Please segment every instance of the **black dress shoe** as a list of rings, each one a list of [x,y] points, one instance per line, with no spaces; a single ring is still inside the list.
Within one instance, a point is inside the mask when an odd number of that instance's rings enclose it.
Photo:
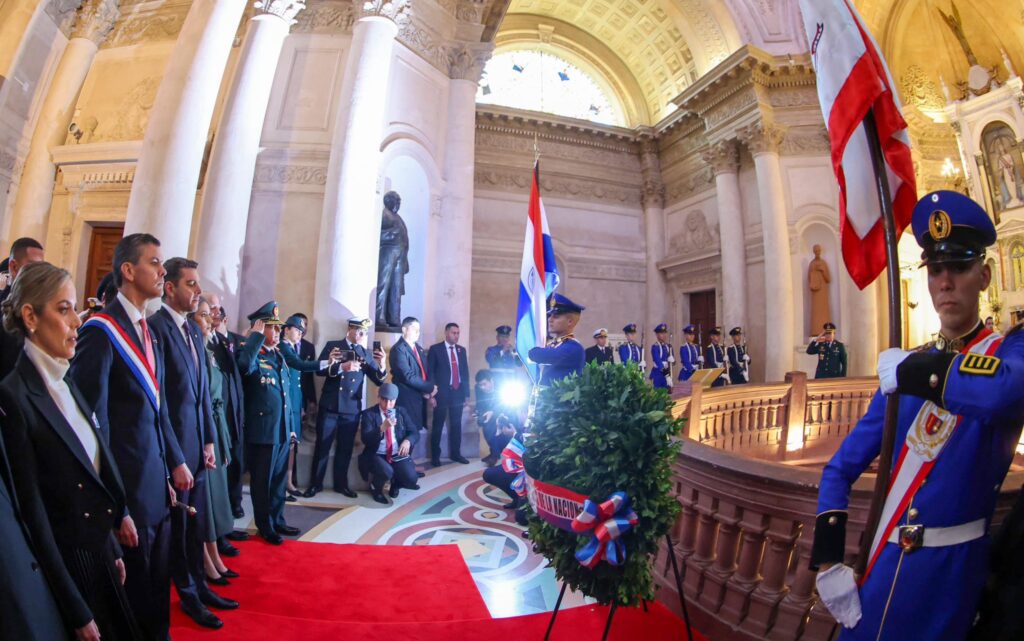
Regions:
[[[301,493],[304,498],[312,498],[323,489],[318,486],[311,486],[305,492]]]
[[[238,602],[218,595],[208,588],[205,592],[200,592],[199,598],[203,605],[222,610],[229,610],[236,609],[240,606]]]
[[[227,569],[220,573],[222,577],[230,579],[238,578],[240,575],[236,572],[230,569],[225,568]]]
[[[422,478],[425,477],[425,473],[421,471],[417,471],[417,476],[418,478]]]
[[[289,490],[291,489],[287,490],[286,489],[287,495],[294,497],[299,497],[303,495],[303,494],[300,490],[296,489],[297,490]]]
[[[221,556],[232,557],[237,557],[240,553],[237,547],[234,546],[230,543],[222,539],[217,541],[218,552]]]
[[[274,545],[281,545],[284,541],[283,537],[275,532],[276,533],[260,533],[260,536],[268,543]]]
[[[388,494],[392,499],[396,499],[399,495],[400,487],[393,483],[390,488]]]
[[[203,605],[198,603],[187,603],[183,601],[181,604],[181,610],[200,626],[212,629],[219,629],[223,626],[223,622]]]
[[[410,487],[406,489],[415,490],[419,490],[420,488],[419,484],[414,484]]]
[[[388,504],[388,499],[381,493],[375,493],[371,496],[375,502],[383,504]]]
[[[460,455],[450,457],[452,461],[457,462],[461,464],[469,464],[470,461],[464,457]]]
[[[286,494],[284,501],[290,503],[294,503],[298,501],[298,499],[294,496],[290,494]]]
[[[297,527],[286,525],[281,526],[277,526],[275,529],[278,534],[288,536],[296,536],[300,534],[301,530]]]
[[[224,536],[225,539],[232,541],[245,541],[249,539],[249,535],[247,532],[235,530]]]
[[[357,498],[357,493],[347,487],[343,487],[339,488],[335,488],[335,492],[340,494],[348,498]]]
[[[214,578],[206,575],[205,579],[206,579],[207,584],[221,586],[225,586],[230,585],[230,581],[225,577],[221,576]]]
[[[235,519],[244,518],[245,514],[244,510],[240,507],[232,508],[232,514]]]
[[[442,466],[442,464],[440,460],[436,458],[435,458],[431,460],[431,466],[435,468]]]

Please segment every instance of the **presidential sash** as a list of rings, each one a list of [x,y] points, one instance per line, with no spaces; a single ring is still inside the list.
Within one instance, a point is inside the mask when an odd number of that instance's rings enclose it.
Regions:
[[[950,413],[927,400],[919,411],[908,431],[895,466],[877,529],[873,540],[868,564],[860,583],[865,582],[897,523],[912,499],[932,470],[938,458],[962,420],[961,416]],[[991,356],[1002,343],[1003,335],[985,330],[961,353]]]
[[[82,328],[93,327],[100,328],[109,338],[117,353],[121,356],[128,368],[139,382],[154,409],[159,413],[160,405],[159,387],[154,373],[144,355],[139,348],[129,337],[125,329],[120,326],[115,319],[106,314],[100,313],[92,316],[83,324]]]

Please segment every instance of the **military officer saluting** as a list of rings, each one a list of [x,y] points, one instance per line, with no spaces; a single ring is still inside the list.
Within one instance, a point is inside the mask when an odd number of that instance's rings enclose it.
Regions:
[[[655,388],[672,389],[672,365],[675,361],[672,347],[668,342],[668,326],[664,322],[655,327],[656,341],[652,344],[651,351],[653,367],[649,376]]]
[[[614,358],[612,349],[608,344],[608,334],[606,328],[601,328],[594,333],[595,345],[587,348],[585,354],[587,363],[596,362],[600,365],[607,363],[614,363]]]
[[[688,380],[696,370],[701,369],[704,359],[700,347],[696,343],[696,327],[692,324],[686,326],[683,331],[685,340],[680,349],[680,372],[677,378],[681,381]]]
[[[512,328],[507,325],[502,325],[496,328],[496,344],[488,347],[485,353],[485,358],[489,367],[493,370],[514,370],[519,367],[522,367],[522,361],[515,351],[511,336],[512,332]]]
[[[749,382],[749,365],[751,361],[750,357],[747,351],[746,345],[743,341],[743,333],[741,327],[733,327],[729,333],[733,343],[726,348],[726,355],[728,366],[729,380],[731,384],[743,384]]]
[[[879,388],[868,409],[823,470],[811,559],[821,600],[843,626],[841,641],[907,640],[928,641],[965,639],[974,621],[986,575],[989,552],[988,529],[1004,478],[1012,461],[1024,418],[1024,333],[1017,328],[1004,337],[984,327],[979,316],[979,297],[991,283],[992,273],[985,261],[986,248],[996,241],[996,229],[984,209],[958,192],[941,191],[926,195],[914,208],[912,223],[927,271],[928,289],[941,324],[938,340],[914,352],[892,349],[882,352],[878,360]],[[847,515],[851,486],[880,453],[887,392],[900,394],[892,477],[864,575],[858,581],[850,567],[844,565]]]
[[[631,362],[638,363],[642,371],[646,369],[646,364],[643,357],[643,349],[636,343],[637,325],[631,323],[622,328],[626,338],[626,343],[619,346],[618,350],[620,363],[625,364]]]
[[[725,368],[726,366],[724,350],[720,344],[721,336],[721,328],[715,327],[709,331],[709,338],[710,342],[705,349],[705,367],[709,369]],[[718,387],[726,385],[729,381],[727,373],[723,372],[721,376],[712,383],[711,387]]]
[[[552,339],[547,347],[535,347],[530,350],[528,356],[531,361],[542,365],[539,385],[547,386],[572,374],[581,374],[585,365],[585,349],[575,338],[573,332],[580,319],[580,314],[585,308],[576,304],[563,295],[555,293],[550,297],[547,314],[548,324],[548,332]]]
[[[847,354],[844,344],[836,339],[836,325],[830,322],[826,322],[822,333],[810,342],[805,353],[818,356],[815,378],[819,379],[843,377],[847,376]]]

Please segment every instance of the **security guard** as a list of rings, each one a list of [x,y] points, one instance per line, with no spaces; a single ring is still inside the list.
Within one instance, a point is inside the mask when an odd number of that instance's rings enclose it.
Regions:
[[[575,338],[573,332],[580,319],[580,314],[585,308],[576,304],[565,296],[555,293],[549,299],[547,315],[548,321],[548,332],[552,339],[546,347],[535,347],[530,350],[528,356],[531,361],[542,365],[540,385],[546,386],[573,374],[581,374],[585,365],[585,349]]]
[[[730,335],[734,343],[726,348],[726,354],[728,365],[729,380],[731,384],[744,384],[749,382],[749,365],[751,360],[744,342],[742,328],[736,326],[730,330]]]
[[[696,343],[696,327],[692,324],[686,326],[683,331],[685,340],[680,349],[680,371],[678,376],[678,380],[683,381],[688,380],[696,370],[701,369],[704,359],[700,348]]]
[[[810,342],[806,350],[808,355],[817,355],[818,359],[815,376],[816,379],[844,377],[847,375],[847,354],[844,344],[836,339],[836,325],[831,322],[826,322],[822,333]]]
[[[646,369],[646,363],[643,357],[643,350],[636,342],[637,328],[636,324],[631,323],[622,328],[627,342],[619,346],[618,350],[620,363],[625,364],[631,362],[637,362],[642,371]]]
[[[488,347],[485,353],[485,358],[491,370],[506,370],[513,371],[523,366],[521,359],[515,351],[511,336],[512,328],[507,325],[502,325],[496,328],[496,344]]]
[[[594,333],[595,345],[587,348],[585,354],[587,363],[596,362],[600,365],[607,363],[614,363],[614,358],[612,348],[608,346],[608,334],[606,328],[601,328]]]
[[[986,577],[989,525],[1024,422],[1024,333],[1015,328],[1005,338],[983,327],[979,314],[979,298],[991,282],[992,272],[985,262],[986,248],[996,242],[996,230],[985,210],[958,192],[940,191],[926,195],[914,208],[912,223],[927,271],[928,287],[941,325],[937,340],[913,352],[894,349],[883,351],[878,360],[879,388],[868,409],[822,472],[811,564],[822,601],[843,626],[841,641],[907,640],[923,641],[964,639],[973,623]],[[887,393],[899,393],[899,413],[893,457],[893,476],[864,576],[859,581],[844,563],[850,487],[880,453]]]
[[[721,328],[715,327],[709,331],[710,342],[705,349],[705,364],[708,369],[724,368],[726,367],[724,351],[720,344],[721,334]],[[723,372],[721,376],[712,383],[711,387],[720,387],[726,385],[729,381],[727,373]]]
[[[282,534],[292,536],[299,533],[299,529],[287,525],[283,519],[289,437],[292,421],[289,413],[292,407],[291,372],[278,348],[282,323],[277,302],[270,301],[248,316],[251,326],[249,335],[236,354],[244,389],[246,458],[251,478],[250,484],[255,523],[259,533],[269,544],[280,545],[283,541]]]
[[[664,322],[653,328],[657,339],[652,345],[651,350],[653,367],[649,376],[654,387],[671,390],[672,384],[672,365],[675,361],[672,346],[668,342],[668,326]]]

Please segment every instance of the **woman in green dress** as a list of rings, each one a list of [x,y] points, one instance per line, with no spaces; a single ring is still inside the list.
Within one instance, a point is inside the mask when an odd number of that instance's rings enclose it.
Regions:
[[[204,351],[206,359],[214,423],[216,467],[207,471],[207,530],[204,534],[206,543],[205,566],[208,581],[217,585],[225,585],[228,577],[233,578],[238,576],[225,566],[218,552],[217,540],[233,531],[234,523],[228,490],[227,468],[230,463],[230,437],[225,412],[224,387],[224,376],[208,346]],[[206,344],[213,333],[210,304],[201,298],[198,308],[191,316],[201,329]]]

